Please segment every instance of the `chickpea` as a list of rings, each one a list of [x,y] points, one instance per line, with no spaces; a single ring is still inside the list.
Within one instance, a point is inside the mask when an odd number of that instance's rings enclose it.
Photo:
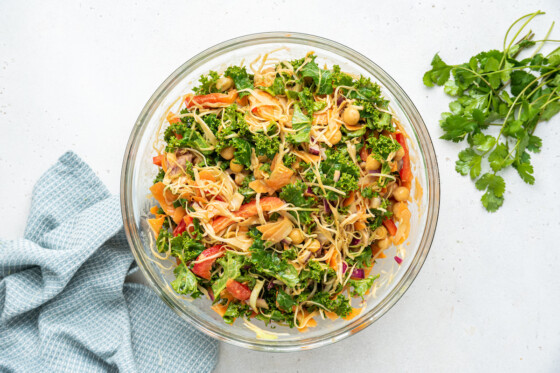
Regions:
[[[218,90],[223,92],[224,91],[228,90],[232,87],[234,83],[232,78],[230,77],[220,77],[216,82],[216,87]]]
[[[235,158],[232,158],[230,162],[230,168],[234,173],[238,173],[243,171],[244,166],[235,162]]]
[[[237,173],[235,176],[235,183],[238,185],[242,185],[243,182],[245,178],[245,175],[241,173]]]
[[[410,193],[408,188],[402,186],[397,188],[393,191],[393,195],[394,199],[400,202],[404,201],[408,199]]]
[[[317,239],[313,239],[308,246],[307,249],[314,253],[315,252],[317,252],[320,248],[321,250],[321,246],[320,242]]]
[[[343,121],[348,125],[356,125],[360,119],[360,115],[359,111],[355,108],[351,106],[344,110],[342,117]]]
[[[330,143],[334,145],[339,143],[341,141],[342,135],[341,131],[338,128],[331,136],[329,140]]]
[[[374,237],[381,240],[381,239],[385,239],[387,236],[387,229],[383,226],[379,226],[374,232]]]
[[[395,154],[394,159],[395,161],[399,161],[400,160],[404,157],[405,153],[404,149],[401,147]]]
[[[378,241],[377,244],[377,245],[380,250],[384,250],[388,248],[390,246],[391,242],[389,238],[387,237],[385,237],[385,238]]]
[[[302,243],[304,239],[304,237],[303,233],[300,229],[296,228],[292,230],[288,236],[291,240],[293,244],[298,245]]]
[[[376,170],[380,168],[381,164],[373,155],[369,155],[367,158],[366,163],[366,170],[371,171]]]
[[[221,157],[222,157],[227,160],[231,160],[234,156],[234,148],[232,147],[227,147],[223,149],[222,150],[220,153]]]

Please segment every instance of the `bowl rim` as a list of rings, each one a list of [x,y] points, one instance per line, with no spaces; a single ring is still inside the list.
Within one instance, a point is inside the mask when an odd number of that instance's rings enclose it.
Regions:
[[[167,305],[183,319],[207,335],[217,339],[237,346],[260,351],[287,352],[307,350],[331,344],[346,338],[366,328],[381,317],[398,302],[411,285],[423,266],[433,242],[439,214],[440,196],[440,179],[436,154],[427,128],[420,114],[406,93],[391,76],[371,60],[355,50],[329,39],[309,34],[283,31],[248,34],[219,43],[197,54],[185,62],[172,73],[159,86],[146,103],[136,121],[127,144],[123,159],[120,190],[121,211],[127,240],[137,263],[150,286]],[[418,250],[400,280],[377,306],[344,326],[320,336],[296,341],[271,341],[265,340],[251,341],[233,337],[216,328],[210,327],[200,320],[182,311],[179,307],[174,305],[175,300],[160,289],[154,276],[146,265],[137,248],[142,245],[135,223],[132,199],[132,180],[137,149],[145,130],[145,126],[166,95],[183,77],[220,54],[244,47],[282,42],[309,45],[310,49],[318,47],[342,57],[359,66],[377,79],[395,98],[402,111],[409,119],[413,132],[420,147],[425,168],[428,193],[426,224],[422,234]]]

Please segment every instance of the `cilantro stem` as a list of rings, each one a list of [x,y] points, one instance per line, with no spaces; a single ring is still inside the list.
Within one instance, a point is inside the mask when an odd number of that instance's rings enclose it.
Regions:
[[[522,97],[525,92],[532,84],[540,79],[541,79],[548,75],[557,71],[559,69],[556,69],[543,74],[542,74],[540,78],[535,79],[529,84],[517,95],[508,112],[503,122],[502,128],[501,129],[498,135],[496,141],[497,145],[499,141],[504,129],[511,114],[518,100]],[[543,87],[541,86],[547,83],[543,82],[536,88],[531,93],[528,97],[534,93],[538,88]],[[486,154],[491,150],[495,147],[493,147],[486,152],[483,154]]]
[[[507,37],[513,26],[518,22],[527,17],[529,17],[529,18],[520,28],[512,39],[510,43],[507,48],[507,49],[504,48],[504,56],[503,54],[502,59],[500,62],[500,67],[503,62],[513,44],[521,32],[531,21],[533,19],[537,16],[545,13],[540,11],[534,12],[536,13],[529,14],[521,18],[514,22],[506,34],[506,36],[504,40],[504,47],[507,39]]]
[[[482,77],[482,75],[475,71],[471,69],[468,69],[459,65],[458,65],[454,68],[471,72],[472,73],[476,76],[480,78],[483,82],[487,84],[488,86],[492,91],[496,97],[499,97],[497,93],[488,81]]]
[[[526,65],[524,66],[519,66],[513,67],[506,69],[498,70],[490,72],[479,74],[482,75],[488,75],[496,73],[506,72],[507,71],[522,70],[528,68],[546,68],[550,69],[551,68],[550,66],[542,65]]]

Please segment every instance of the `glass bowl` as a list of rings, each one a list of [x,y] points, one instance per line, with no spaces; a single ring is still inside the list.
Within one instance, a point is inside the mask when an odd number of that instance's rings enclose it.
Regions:
[[[426,127],[416,108],[401,87],[382,69],[363,55],[343,45],[320,37],[304,34],[275,32],[249,35],[226,41],[202,52],[183,64],[162,83],[146,104],[134,125],[124,156],[121,180],[121,203],[125,231],[137,263],[153,289],[178,315],[205,333],[220,340],[239,346],[256,350],[284,352],[310,349],[331,344],[358,332],[378,319],[393,306],[409,287],[424,263],[434,236],[439,208],[439,175],[434,149]],[[316,62],[329,65],[338,64],[343,71],[370,77],[382,87],[383,94],[390,100],[390,106],[410,137],[409,144],[416,182],[410,194],[417,197],[415,202],[410,204],[412,215],[410,235],[405,243],[398,248],[392,247],[386,251],[387,258],[377,261],[372,273],[382,273],[378,286],[367,299],[362,314],[351,320],[319,320],[319,325],[302,334],[297,329],[278,326],[271,330],[259,321],[251,321],[262,329],[280,334],[276,339],[262,339],[244,325],[243,320],[236,320],[233,325],[226,324],[210,307],[210,299],[192,299],[175,294],[169,284],[174,278],[172,271],[174,264],[171,260],[165,262],[158,259],[151,250],[150,243],[154,239],[146,221],[149,208],[155,204],[148,190],[157,171],[151,159],[155,152],[153,146],[157,138],[157,128],[163,123],[168,109],[176,104],[176,99],[196,85],[200,75],[212,70],[223,71],[227,66],[243,62],[247,65],[258,56],[283,47],[273,55],[286,59],[302,58],[308,51],[314,51],[318,57]],[[398,254],[403,260],[399,266],[394,258]],[[355,307],[360,299],[352,301]]]

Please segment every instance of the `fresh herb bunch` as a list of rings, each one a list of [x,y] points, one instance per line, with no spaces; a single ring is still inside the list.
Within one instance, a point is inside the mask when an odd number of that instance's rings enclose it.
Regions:
[[[539,123],[550,119],[560,111],[560,47],[545,55],[539,53],[546,42],[560,42],[548,39],[553,27],[554,22],[543,40],[534,40],[534,33],[530,31],[521,38],[521,33],[535,17],[545,13],[538,11],[515,20],[506,33],[502,51],[492,50],[475,55],[466,63],[448,66],[437,53],[431,62],[432,68],[424,74],[423,81],[426,86],[432,87],[436,84],[444,87],[444,92],[456,99],[449,104],[450,112],[443,113],[440,124],[444,132],[442,139],[459,142],[466,139],[469,146],[460,152],[456,164],[456,171],[463,175],[469,174],[477,189],[485,192],[481,199],[483,205],[489,212],[494,212],[504,203],[505,181],[498,173],[509,167],[514,167],[523,181],[533,185],[535,181],[529,152],[539,153],[543,141],[534,134]],[[520,55],[537,46],[532,55],[523,59]],[[508,38],[514,27],[523,22],[509,42]],[[481,173],[487,167],[485,163],[489,166],[488,172]]]

